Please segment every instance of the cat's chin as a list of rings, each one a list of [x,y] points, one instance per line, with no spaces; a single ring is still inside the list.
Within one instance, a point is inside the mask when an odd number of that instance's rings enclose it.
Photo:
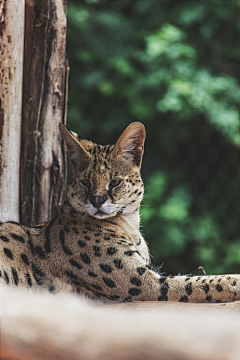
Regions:
[[[111,217],[111,215],[101,211],[97,211],[93,216],[98,219],[102,219],[106,218]]]

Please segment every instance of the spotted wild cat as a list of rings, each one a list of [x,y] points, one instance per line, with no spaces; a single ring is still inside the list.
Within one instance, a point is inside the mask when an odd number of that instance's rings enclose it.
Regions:
[[[141,123],[136,122],[129,125],[122,134],[115,145],[97,145],[68,130],[60,124],[61,133],[67,145],[69,156],[73,166],[67,189],[67,200],[60,213],[48,223],[31,228],[12,222],[3,223],[0,227],[0,278],[3,283],[34,288],[41,287],[54,291],[64,290],[84,294],[88,297],[105,301],[154,300],[165,301],[169,300],[186,302],[225,301],[240,299],[240,275],[202,276],[162,276],[152,270],[147,245],[139,229],[139,209],[144,190],[140,172],[145,136],[145,129]]]

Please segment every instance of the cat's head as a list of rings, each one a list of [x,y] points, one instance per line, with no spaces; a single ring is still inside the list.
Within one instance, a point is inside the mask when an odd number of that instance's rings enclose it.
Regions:
[[[134,122],[129,125],[121,135],[115,145],[98,145],[81,137],[75,133],[67,129],[64,125],[60,124],[60,130],[67,146],[69,157],[73,165],[67,188],[67,197],[70,204],[78,211],[86,213],[97,218],[107,218],[115,216],[133,213],[138,210],[143,196],[144,189],[140,173],[145,135],[145,127],[139,122]]]

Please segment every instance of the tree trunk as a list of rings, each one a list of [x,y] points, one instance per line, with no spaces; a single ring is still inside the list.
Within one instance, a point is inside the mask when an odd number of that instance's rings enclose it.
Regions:
[[[22,96],[23,50],[24,28],[24,0],[18,0],[17,5],[15,1],[0,2],[0,47],[1,55],[0,62],[1,78],[0,101],[0,221],[10,220],[19,221],[19,189],[20,147]]]
[[[29,226],[47,221],[55,215],[63,200],[66,176],[65,172],[66,166],[63,144],[59,134],[59,122],[65,122],[67,86],[67,66],[65,58],[66,38],[66,5],[64,0],[53,0],[49,1],[35,0],[26,0],[25,46],[24,53],[23,110],[21,164],[21,222]]]
[[[1,70],[4,75],[4,85],[1,90],[0,131],[2,154],[0,169],[1,192],[0,205],[0,220],[12,219],[16,221],[20,219],[23,224],[30,226],[47,221],[54,216],[63,202],[66,182],[66,160],[63,142],[59,134],[59,122],[65,122],[66,114],[68,67],[65,57],[66,39],[66,0],[7,0],[5,8],[5,21],[1,35],[2,45],[2,59]]]

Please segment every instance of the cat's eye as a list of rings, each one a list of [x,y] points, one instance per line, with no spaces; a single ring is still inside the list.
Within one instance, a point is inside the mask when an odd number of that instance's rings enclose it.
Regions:
[[[92,188],[91,187],[91,184],[89,180],[81,180],[81,184],[88,189]]]
[[[112,180],[111,181],[109,185],[109,189],[111,189],[118,186],[122,183],[122,180],[118,178]]]

